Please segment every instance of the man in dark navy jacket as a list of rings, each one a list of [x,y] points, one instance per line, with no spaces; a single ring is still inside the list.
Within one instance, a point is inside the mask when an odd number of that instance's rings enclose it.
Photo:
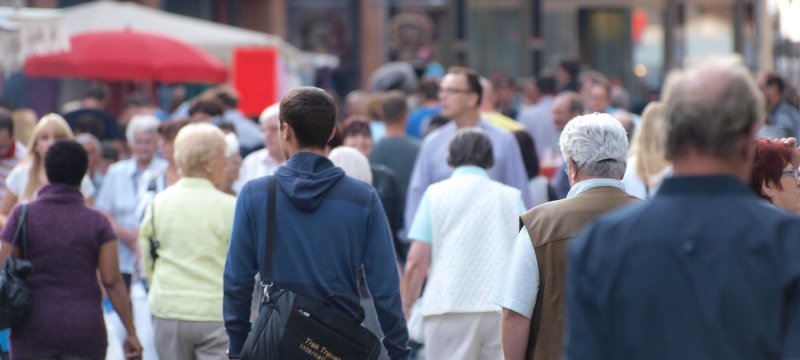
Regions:
[[[566,353],[570,359],[798,359],[800,355],[800,220],[758,199],[747,187],[755,146],[755,136],[764,118],[763,101],[755,83],[745,68],[735,63],[717,61],[696,66],[677,76],[666,92],[666,119],[668,123],[666,154],[673,161],[674,178],[666,179],[654,199],[610,214],[585,230],[571,245],[568,269]]]
[[[384,336],[383,343],[391,359],[406,359],[408,355],[406,326],[403,316],[399,291],[399,279],[390,231],[377,194],[369,184],[348,177],[325,157],[325,148],[334,131],[336,111],[332,97],[320,88],[305,87],[292,90],[282,99],[280,106],[280,142],[288,161],[274,172],[278,184],[276,221],[278,225],[275,253],[273,257],[273,289],[290,289],[306,295],[322,299],[332,294],[345,295],[354,301],[359,302],[357,271],[362,264]],[[237,201],[230,247],[224,273],[224,320],[229,339],[229,357],[237,358],[251,328],[250,309],[255,275],[264,265],[268,189],[268,177],[251,180],[241,191]]]

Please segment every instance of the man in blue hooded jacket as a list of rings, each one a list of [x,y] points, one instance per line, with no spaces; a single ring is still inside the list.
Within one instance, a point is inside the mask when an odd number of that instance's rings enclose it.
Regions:
[[[325,157],[325,148],[334,131],[336,110],[332,97],[320,88],[304,87],[291,90],[280,103],[280,143],[288,161],[274,173],[278,184],[276,221],[278,225],[273,266],[273,289],[290,289],[303,294],[321,299],[333,294],[340,294],[359,302],[357,269],[363,266],[384,337],[383,343],[391,359],[406,359],[408,355],[406,326],[403,316],[399,291],[399,279],[390,231],[377,194],[369,184],[348,177]],[[228,257],[224,272],[224,321],[229,340],[229,358],[237,358],[251,328],[250,311],[255,274],[264,267],[268,191],[267,176],[250,181],[241,191],[237,201]]]

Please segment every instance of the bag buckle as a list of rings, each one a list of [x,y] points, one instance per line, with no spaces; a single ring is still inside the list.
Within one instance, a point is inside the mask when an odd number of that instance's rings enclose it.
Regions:
[[[263,287],[263,293],[264,295],[263,302],[269,302],[270,300],[269,289],[273,286],[273,282],[269,282],[268,284],[262,281],[261,281],[259,286]]]

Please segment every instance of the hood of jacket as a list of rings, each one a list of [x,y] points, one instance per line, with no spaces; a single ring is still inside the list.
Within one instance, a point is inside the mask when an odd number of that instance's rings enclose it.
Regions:
[[[318,208],[327,193],[345,174],[341,168],[335,166],[328,158],[309,152],[299,152],[290,158],[285,165],[278,168],[275,174],[279,186],[290,199],[294,206],[303,211],[312,212]]]

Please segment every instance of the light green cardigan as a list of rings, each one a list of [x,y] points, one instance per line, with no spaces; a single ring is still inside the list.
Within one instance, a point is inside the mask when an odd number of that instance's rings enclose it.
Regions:
[[[146,210],[139,232],[141,254],[151,284],[149,294],[149,304],[152,315],[163,319],[222,322],[223,272],[232,226],[236,198],[216,189],[210,181],[200,178],[183,178],[156,196],[154,202]],[[150,254],[150,236],[155,226],[155,238],[159,243],[155,268]],[[151,211],[155,212],[155,222],[151,222]]]

